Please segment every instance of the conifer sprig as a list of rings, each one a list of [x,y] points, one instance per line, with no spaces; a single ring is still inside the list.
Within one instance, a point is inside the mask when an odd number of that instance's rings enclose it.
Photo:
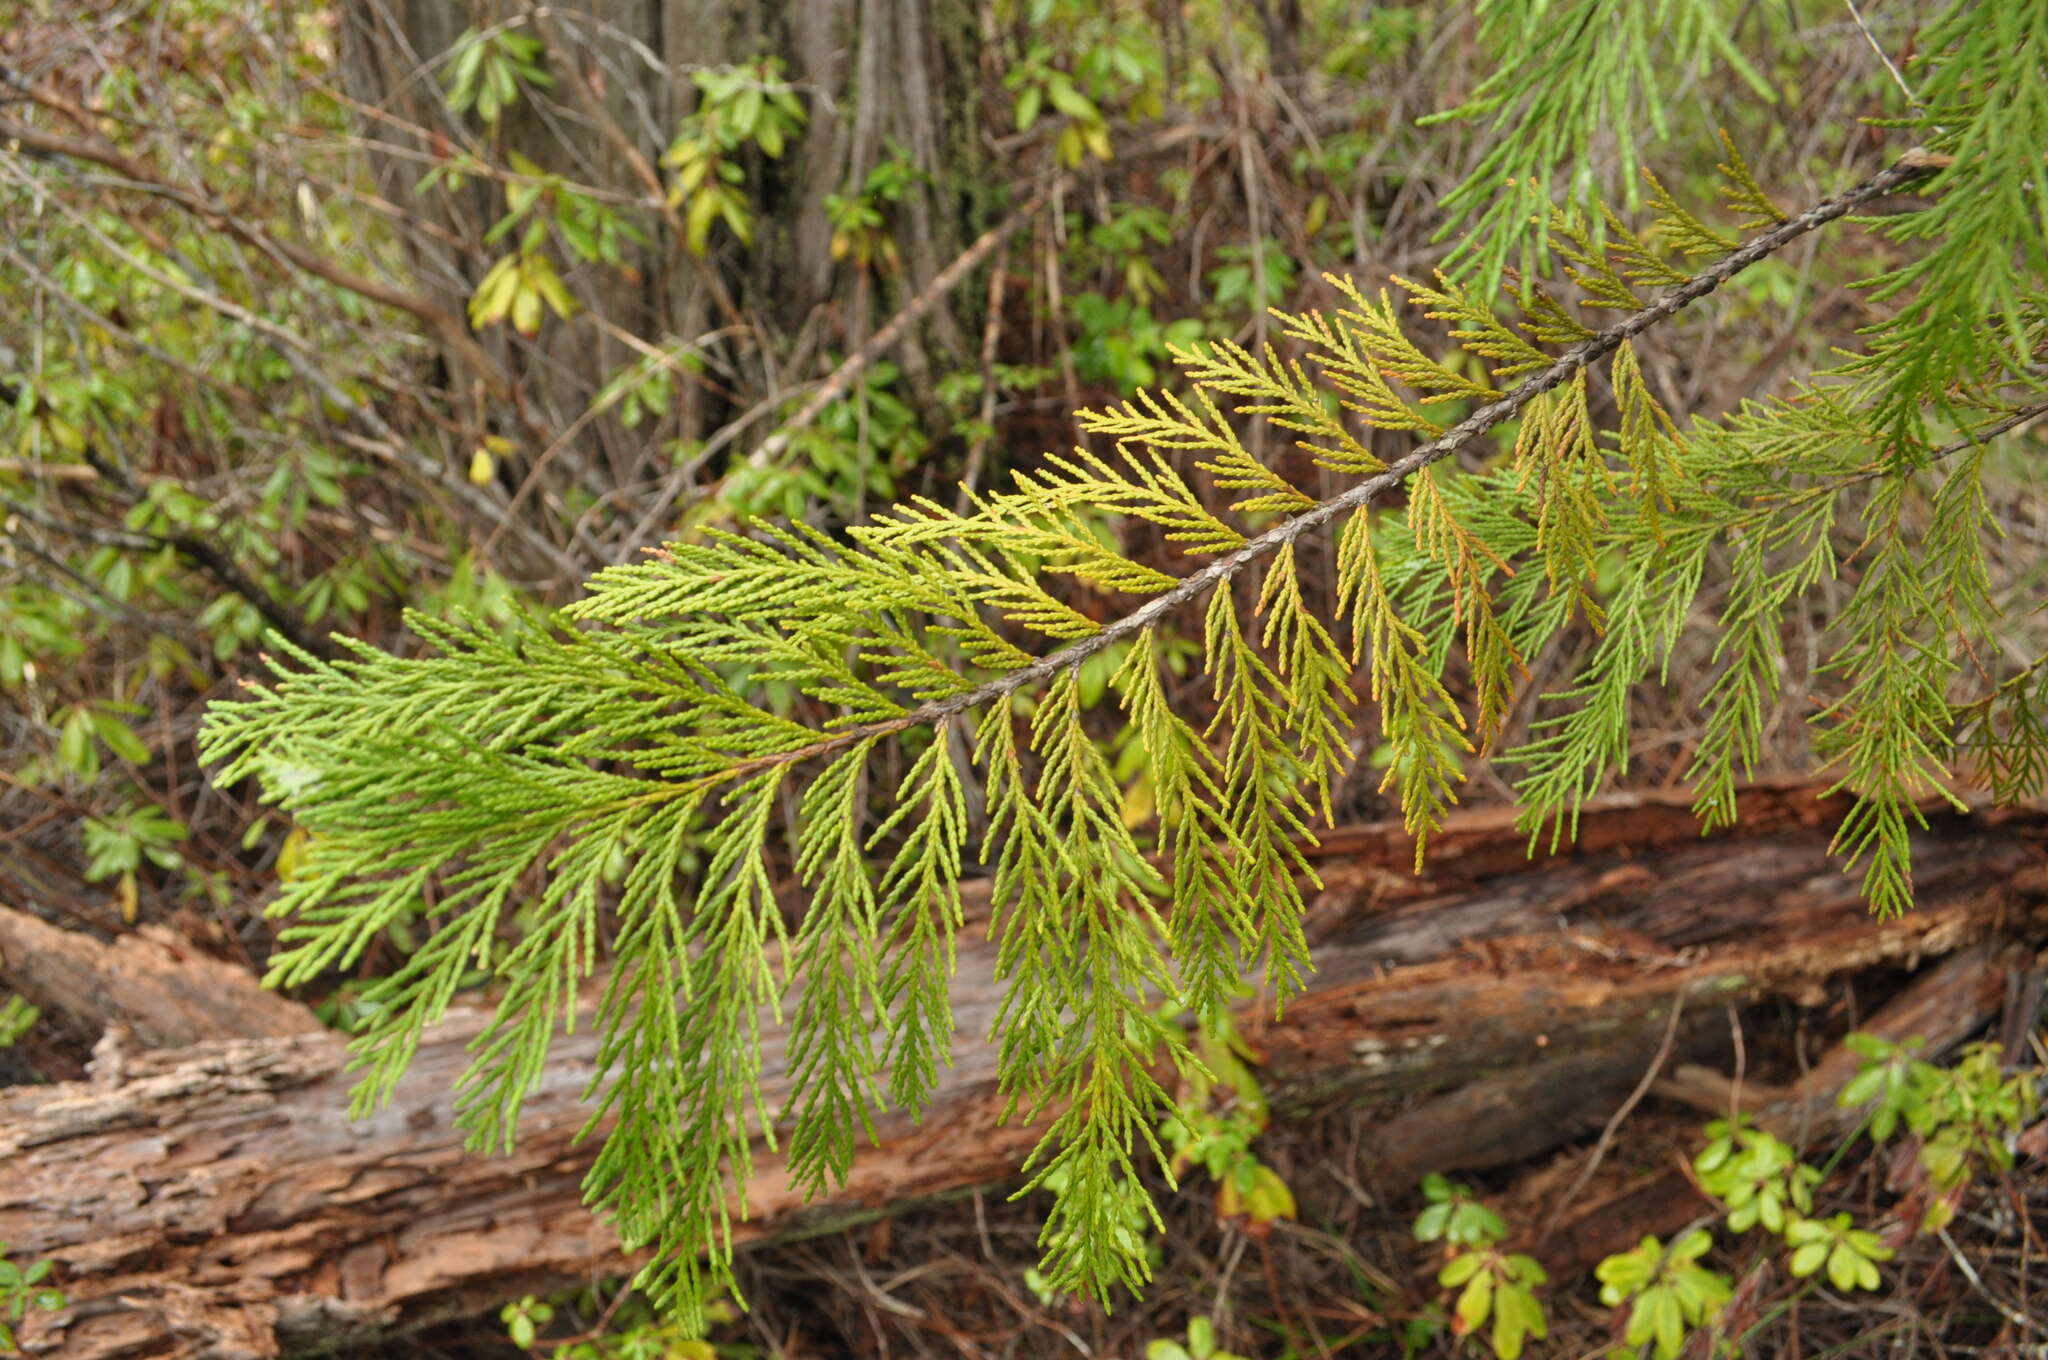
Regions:
[[[1627,343],[1789,242],[1930,171],[1908,160],[1767,229],[1608,328],[1589,332],[1533,292],[1519,333],[1468,291],[1443,281],[1409,291],[1514,387],[1503,394],[1426,357],[1387,304],[1350,289],[1336,318],[1280,318],[1306,364],[1225,346],[1179,356],[1198,386],[1193,400],[1151,396],[1080,420],[1116,445],[1114,458],[1080,451],[956,511],[919,501],[836,539],[804,528],[711,536],[599,574],[559,626],[534,620],[511,632],[414,621],[440,654],[400,661],[359,646],[334,663],[296,653],[274,686],[212,710],[201,740],[223,779],[255,774],[312,840],[276,909],[294,918],[272,976],[290,984],[352,962],[387,923],[423,910],[440,924],[374,996],[381,1018],[359,1042],[366,1102],[385,1092],[470,969],[504,976],[508,989],[461,1094],[465,1124],[482,1139],[506,1138],[594,961],[601,918],[616,922],[592,1128],[610,1124],[588,1188],[630,1241],[659,1248],[648,1282],[667,1301],[692,1308],[701,1271],[727,1275],[731,1198],[746,1182],[755,1138],[785,1134],[792,1176],[811,1189],[836,1182],[884,1099],[917,1114],[947,1057],[959,877],[973,856],[993,866],[1002,1004],[995,1026],[1001,1086],[1014,1110],[1052,1119],[1030,1171],[1056,1198],[1044,1245],[1053,1282],[1098,1293],[1143,1279],[1136,1148],[1167,1105],[1156,1067],[1193,1062],[1179,1032],[1154,1018],[1163,997],[1212,1015],[1251,968],[1284,1001],[1309,967],[1301,920],[1302,847],[1344,763],[1352,665],[1368,660],[1395,786],[1420,852],[1463,778],[1459,754],[1501,729],[1520,662],[1580,611],[1609,623],[1576,705],[1528,749],[1532,816],[1563,819],[1625,753],[1626,694],[1681,628],[1707,542],[1784,485],[1774,449],[1814,445],[1801,421],[1764,419],[1682,443],[1636,368]],[[1931,720],[1932,661],[1844,698],[1839,748],[1874,828],[1844,832],[1885,893],[1901,869],[1891,808],[1939,749],[1900,743],[1887,722]],[[1081,663],[1122,645],[1112,688],[1152,766],[1165,869],[1149,862],[1083,714]],[[1210,391],[1289,430],[1318,463],[1361,479],[1318,503],[1250,454]],[[1161,630],[1198,602],[1214,725],[1199,732],[1172,711],[1159,682]],[[1634,295],[1648,247],[1570,237],[1600,301]],[[1334,525],[1344,630],[1308,607],[1296,545]],[[794,990],[790,1100],[764,1109],[759,1030]],[[1525,426],[1515,465],[1484,475],[1430,471],[1486,431],[1520,414]],[[1152,525],[1192,568],[1183,576],[1131,559],[1096,531],[1103,513]],[[1367,425],[1434,436],[1384,463],[1322,405],[1316,370]],[[792,932],[769,866],[782,829],[811,905]],[[1755,654],[1743,653],[1725,750],[1752,755]],[[1256,534],[1209,507],[1167,454],[1190,455],[1242,516],[1282,516]],[[1620,430],[1595,430],[1584,376],[1614,354]],[[1897,636],[1897,602],[1875,596],[1851,637],[1872,648]],[[1622,584],[1602,604],[1586,588],[1604,544],[1628,543]],[[974,846],[959,746],[985,774],[986,832]],[[1473,731],[1443,677],[1462,642],[1477,698]],[[1100,623],[1048,580],[1136,602]],[[1481,403],[1442,433],[1418,408],[1447,398]],[[1757,648],[1781,577],[1760,562]],[[1959,546],[1978,517],[1959,490],[1945,521]],[[885,746],[900,760],[894,787],[866,792]],[[1262,567],[1249,620],[1228,583]],[[1978,609],[1959,563],[1953,609]],[[1407,481],[1406,512],[1371,504]],[[515,913],[524,931],[509,951],[498,940]],[[1553,359],[1541,345],[1584,334]]]
[[[1472,274],[1485,295],[1510,264],[1519,263],[1524,274],[1533,274],[1551,237],[1549,177],[1557,167],[1578,167],[1565,193],[1581,209],[1596,199],[1589,154],[1597,138],[1614,128],[1647,126],[1660,139],[1667,133],[1665,101],[1652,78],[1723,61],[1765,103],[1776,102],[1776,92],[1732,42],[1725,10],[1711,0],[1591,0],[1582,4],[1481,2],[1479,10],[1482,39],[1498,61],[1466,103],[1423,119],[1424,124],[1457,120],[1483,122],[1494,143],[1444,202],[1447,216],[1437,238],[1460,240],[1445,265]],[[1633,196],[1636,146],[1624,136],[1613,143],[1621,183]]]
[[[2036,339],[2040,318],[2038,281],[2048,270],[2048,231],[2044,231],[2043,203],[2048,197],[2048,84],[2039,76],[2048,58],[2048,6],[1955,1],[1920,33],[1908,72],[1920,104],[1904,122],[1926,139],[1929,207],[1884,219],[1879,228],[1900,243],[1927,243],[1912,259],[1868,283],[1871,298],[1899,305],[1874,329],[1867,353],[1847,364],[1878,411],[1878,420],[1902,445],[1924,440],[1928,410],[1953,413],[1958,389],[1983,392],[2011,382],[2040,388]]]
[[[1812,231],[1848,215],[1865,204],[1935,172],[1937,166],[1922,156],[1908,156],[1842,193],[1823,200],[1743,244],[1638,311],[1571,348],[1504,395],[1480,407],[1439,436],[1415,448],[1352,487],[1291,516],[1183,578],[1178,583],[1085,638],[955,696],[929,703],[880,727],[887,731],[927,725],[1042,683],[1120,641],[1159,624],[1177,608],[1199,599],[1246,567],[1385,494],[1423,468],[1453,455],[1481,434],[1517,416],[1525,406],[1692,303],[1712,294],[1730,279]]]

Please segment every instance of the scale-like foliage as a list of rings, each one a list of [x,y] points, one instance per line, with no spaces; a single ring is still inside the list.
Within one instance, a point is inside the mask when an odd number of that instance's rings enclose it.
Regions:
[[[289,920],[272,980],[293,985],[350,965],[391,921],[424,912],[432,933],[369,997],[375,1019],[358,1041],[365,1106],[387,1091],[460,985],[484,975],[504,985],[459,1098],[464,1125],[484,1141],[505,1140],[609,940],[591,1128],[605,1137],[588,1188],[630,1241],[659,1248],[648,1283],[686,1310],[730,1263],[730,1215],[759,1140],[784,1147],[795,1182],[816,1191],[840,1181],[884,1105],[920,1112],[950,1052],[948,988],[969,865],[988,866],[1002,1001],[992,1028],[1009,1113],[1049,1121],[1027,1171],[1055,1200],[1043,1242],[1053,1283],[1099,1294],[1144,1280],[1147,1203],[1135,1160],[1169,1110],[1164,1074],[1197,1063],[1169,1012],[1217,1016],[1249,975],[1284,1003],[1311,966],[1301,921],[1308,846],[1354,756],[1356,666],[1376,715],[1386,776],[1422,856],[1480,748],[1511,726],[1529,662],[1572,628],[1592,640],[1575,677],[1538,702],[1517,762],[1527,830],[1568,833],[1583,801],[1628,764],[1635,696],[1689,644],[1714,563],[1725,563],[1704,723],[1690,754],[1703,818],[1724,822],[1783,699],[1785,623],[1823,582],[1849,593],[1818,649],[1813,744],[1856,799],[1837,841],[1882,911],[1910,900],[1910,830],[1957,755],[1952,729],[2003,794],[2037,791],[2044,777],[2041,667],[2000,681],[1981,445],[2032,414],[1992,380],[1948,402],[1956,442],[1936,448],[1859,378],[1679,429],[1629,341],[1788,242],[1934,170],[1905,163],[1796,216],[1778,211],[1730,148],[1728,198],[1763,234],[1744,243],[1659,196],[1661,242],[1566,211],[1551,218],[1580,305],[1526,283],[1512,312],[1456,280],[1404,284],[1409,310],[1336,279],[1340,311],[1276,318],[1288,354],[1218,344],[1175,355],[1191,387],[1079,417],[1109,451],[1074,450],[954,509],[918,500],[837,536],[803,527],[709,534],[598,575],[578,605],[507,632],[413,620],[427,650],[404,659],[357,646],[332,663],[292,652],[271,685],[211,711],[202,741],[224,780],[253,775],[311,839],[275,910]],[[1145,761],[1154,824],[1136,826],[1079,671],[1115,647],[1108,689]],[[1261,418],[1349,487],[1320,502],[1240,432]],[[1517,416],[1513,455],[1468,468],[1447,460]],[[788,1010],[790,1037],[780,1070],[764,1068],[760,1028]],[[2037,341],[2039,273],[2027,256],[2026,294],[2008,319]],[[1169,643],[1199,650],[1200,671],[1168,688]],[[1179,711],[1178,684],[1198,686],[1204,721]],[[1582,307],[1628,313],[1605,331],[1579,318]]]

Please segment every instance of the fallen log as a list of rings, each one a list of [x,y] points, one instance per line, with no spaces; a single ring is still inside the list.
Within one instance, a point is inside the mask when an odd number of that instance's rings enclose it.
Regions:
[[[1246,1017],[1276,1106],[1301,1110],[1366,1099],[1406,1106],[1380,1129],[1366,1172],[1387,1187],[1426,1169],[1493,1164],[1557,1145],[1606,1119],[1668,1027],[1686,1050],[1707,1042],[1704,1025],[1671,1025],[1672,1006],[1706,1017],[1772,993],[1812,1005],[1833,979],[1877,966],[1899,969],[2001,936],[2040,940],[2048,914],[2048,817],[2029,812],[1935,813],[1915,846],[1920,909],[1902,920],[1875,922],[1825,851],[1840,810],[1801,785],[1749,789],[1737,830],[1702,841],[1680,797],[1618,797],[1586,811],[1577,848],[1530,858],[1506,814],[1484,810],[1454,818],[1423,876],[1407,875],[1408,838],[1385,825],[1333,832],[1314,856],[1322,881],[1310,914],[1318,973],[1281,1022]],[[18,1256],[54,1258],[73,1307],[32,1321],[22,1340],[32,1355],[262,1357],[334,1346],[633,1268],[608,1230],[580,1206],[579,1183],[592,1149],[574,1142],[596,1045],[586,1031],[560,1041],[510,1156],[470,1156],[451,1122],[451,1088],[483,1017],[465,1010],[432,1031],[387,1108],[350,1123],[343,1047],[327,1035],[220,1041],[126,1056],[85,1083],[0,1092],[0,1236]],[[748,1187],[747,1239],[825,1230],[919,1198],[1007,1180],[1038,1131],[997,1122],[994,1051],[979,1041],[998,999],[986,936],[973,926],[962,940],[954,992],[961,1038],[922,1127],[887,1121],[843,1188],[821,1204],[803,1205],[774,1156],[762,1153]],[[1506,1103],[1531,1068],[1575,1081],[1587,1101],[1550,1100],[1536,1119]],[[781,1036],[770,1035],[766,1055],[770,1103],[784,1087]]]
[[[110,1026],[123,1026],[138,1046],[172,1049],[213,1038],[282,1036],[317,1032],[323,1027],[305,1007],[260,987],[247,971],[200,952],[172,931],[150,923],[105,945],[86,934],[55,927],[28,913],[0,905],[0,983],[30,999],[72,1031],[89,1037],[103,1034]]]

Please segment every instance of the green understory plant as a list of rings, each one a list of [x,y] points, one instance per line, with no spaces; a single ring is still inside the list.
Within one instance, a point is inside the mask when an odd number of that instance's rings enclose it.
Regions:
[[[1840,1211],[1824,1221],[1804,1217],[1788,1224],[1783,1236],[1792,1253],[1787,1268],[1794,1278],[1805,1278],[1825,1271],[1827,1280],[1844,1294],[1857,1289],[1875,1291],[1882,1287],[1877,1265],[1895,1254],[1875,1233],[1853,1227],[1850,1214]]]
[[[39,1259],[24,1267],[16,1265],[7,1255],[5,1242],[0,1242],[0,1352],[10,1352],[16,1349],[15,1329],[32,1309],[42,1311],[59,1311],[68,1305],[65,1293],[47,1284],[53,1270],[53,1263],[47,1259]]]
[[[458,115],[471,109],[487,124],[496,124],[505,109],[517,102],[522,86],[546,89],[554,82],[542,63],[543,44],[535,37],[511,27],[498,26],[488,30],[466,29],[451,47],[445,72],[449,108]]]
[[[1609,1256],[1596,1266],[1601,1301],[1611,1307],[1629,1306],[1622,1334],[1630,1360],[1654,1353],[1658,1360],[1675,1360],[1690,1332],[1710,1327],[1732,1295],[1732,1287],[1725,1276],[1697,1263],[1713,1247],[1712,1235],[1697,1228],[1666,1247],[1654,1236],[1645,1236],[1635,1249]]]
[[[1507,1225],[1497,1214],[1473,1198],[1470,1188],[1433,1174],[1422,1183],[1429,1204],[1417,1218],[1413,1232],[1420,1241],[1442,1241],[1447,1259],[1437,1274],[1438,1284],[1457,1293],[1451,1312],[1451,1333],[1457,1337],[1478,1335],[1491,1319],[1487,1343],[1498,1360],[1517,1360],[1528,1340],[1548,1336],[1548,1317],[1534,1290],[1546,1282],[1548,1274],[1532,1256],[1501,1251],[1498,1244],[1507,1236]]]
[[[40,1009],[21,995],[9,994],[4,1003],[0,1003],[0,1048],[11,1047],[27,1035],[41,1015]]]
[[[545,1299],[528,1294],[501,1307],[499,1317],[512,1344],[530,1353],[565,1360],[714,1360],[722,1354],[753,1355],[751,1348],[714,1345],[704,1335],[713,1326],[733,1321],[738,1314],[729,1301],[717,1295],[701,1300],[695,1310],[701,1321],[692,1327],[675,1318],[660,1316],[637,1294],[602,1308],[595,1287]],[[543,1334],[563,1311],[580,1309],[585,1316],[595,1311],[602,1316],[598,1327],[561,1341],[546,1339]]]
[[[1185,319],[1162,323],[1135,296],[1110,298],[1089,291],[1073,298],[1072,308],[1081,329],[1074,347],[1075,372],[1086,381],[1108,383],[1120,393],[1130,393],[1157,381],[1159,365],[1170,363],[1172,354],[1200,341],[1205,329],[1200,321]]]
[[[1812,1189],[1821,1180],[1820,1171],[1799,1161],[1796,1151],[1770,1133],[1753,1127],[1745,1117],[1715,1121],[1706,1126],[1710,1142],[1694,1159],[1694,1169],[1702,1188],[1725,1204],[1727,1227],[1740,1234],[1759,1226],[1772,1235],[1784,1234],[1789,1223],[1812,1210]]]
[[[187,868],[184,857],[173,847],[187,836],[187,829],[154,805],[130,803],[109,817],[88,819],[82,833],[89,859],[85,874],[89,882],[115,878],[123,919],[132,923],[136,918],[138,895],[137,875],[145,862],[173,872]]]
[[[1978,1178],[2008,1173],[2014,1165],[2013,1139],[2038,1113],[2035,1073],[2001,1068],[2001,1047],[1991,1043],[1970,1044],[1954,1064],[1944,1067],[1919,1059],[1917,1039],[1896,1043],[1860,1033],[1847,1040],[1864,1059],[1861,1071],[1842,1091],[1839,1100],[1844,1107],[1869,1105],[1867,1128],[1874,1142],[1884,1143],[1903,1127],[1918,1144],[1917,1162],[1927,1183],[1916,1188],[1915,1201],[1922,1205],[1916,1227],[1919,1232],[1938,1232],[1952,1220],[1965,1190]]]
[[[1737,1291],[1729,1276],[1704,1263],[1718,1226],[1740,1236],[1762,1227],[1792,1280],[1827,1285],[1843,1295],[1885,1288],[1881,1266],[1897,1253],[1882,1233],[1857,1226],[1849,1212],[1813,1217],[1814,1194],[1824,1177],[1782,1140],[1741,1117],[1711,1121],[1692,1165],[1699,1187],[1720,1203],[1718,1223],[1690,1229],[1668,1244],[1652,1235],[1595,1266],[1602,1303],[1616,1310],[1615,1334],[1631,1360],[1675,1360],[1682,1354],[1735,1354],[1724,1313]],[[1996,1045],[1972,1044],[1945,1068],[1917,1058],[1919,1039],[1897,1042],[1853,1032],[1844,1041],[1864,1062],[1838,1098],[1843,1107],[1867,1106],[1866,1121],[1848,1140],[1867,1130],[1877,1144],[1903,1129],[1919,1139],[1924,1184],[1909,1184],[1891,1215],[1906,1218],[1911,1234],[1937,1233],[1951,1220],[1974,1174],[2000,1174],[2013,1166],[2011,1142],[2036,1115],[2033,1093],[2039,1070],[2001,1070]],[[1544,1307],[1529,1285],[1543,1283],[1541,1268],[1528,1258],[1505,1255],[1496,1246],[1510,1234],[1507,1223],[1467,1188],[1432,1174],[1421,1185],[1427,1203],[1413,1224],[1417,1240],[1444,1243],[1438,1284],[1457,1293],[1452,1315],[1453,1335],[1476,1337],[1490,1315],[1496,1324],[1485,1342],[1498,1360],[1515,1360],[1529,1336],[1545,1335]],[[1705,1350],[1686,1351],[1691,1339],[1704,1333],[1713,1338]]]
[[[1144,1360],[1248,1360],[1248,1358],[1220,1348],[1216,1340],[1214,1324],[1210,1318],[1198,1316],[1189,1320],[1183,1338],[1160,1338],[1147,1343]]]
[[[698,98],[697,108],[684,119],[660,162],[674,174],[669,187],[668,205],[682,214],[685,244],[698,256],[709,248],[711,227],[721,222],[742,246],[752,245],[755,207],[746,190],[747,173],[741,155],[750,148],[771,159],[779,158],[787,144],[802,130],[808,115],[793,86],[782,78],[780,59],[765,56],[747,65],[699,70],[692,75]]]
[[[605,1135],[586,1187],[629,1244],[656,1247],[643,1284],[689,1318],[708,1278],[729,1280],[732,1216],[762,1138],[809,1192],[839,1184],[880,1110],[923,1111],[953,1040],[948,991],[971,864],[991,873],[1000,1003],[992,1028],[1006,1116],[1046,1121],[1026,1185],[1054,1192],[1041,1266],[1048,1285],[1109,1298],[1149,1276],[1139,1158],[1171,1159],[1155,1130],[1203,1058],[1155,1009],[1162,996],[1210,1026],[1249,978],[1280,1008],[1305,985],[1304,849],[1348,766],[1362,699],[1386,742],[1385,782],[1423,854],[1482,753],[1510,764],[1531,843],[1568,837],[1581,804],[1630,761],[1632,696],[1671,665],[1703,612],[1714,613],[1710,688],[1689,771],[1706,825],[1729,823],[1779,694],[1786,620],[1822,613],[1811,743],[1852,800],[1835,843],[1880,913],[1911,905],[1911,830],[1976,755],[1955,742],[1961,715],[2020,747],[2042,667],[2008,660],[1986,548],[1999,439],[2044,410],[2031,360],[2047,315],[2036,221],[1983,138],[2048,143],[2047,14],[1957,3],[1921,47],[1924,149],[1797,213],[1777,207],[1731,148],[1722,175],[1739,219],[1720,227],[1652,189],[1652,225],[1561,209],[1538,216],[1564,273],[1496,294],[1455,276],[1395,281],[1403,302],[1332,277],[1334,311],[1274,315],[1262,353],[1223,341],[1169,350],[1187,388],[1078,415],[1093,443],[953,505],[913,499],[841,533],[765,522],[700,534],[593,577],[581,601],[514,629],[412,617],[428,651],[402,659],[353,643],[334,661],[280,645],[274,680],[210,711],[201,744],[223,780],[252,777],[312,840],[275,910],[287,920],[270,980],[300,986],[345,967],[432,890],[432,932],[369,994],[358,1109],[386,1095],[465,977],[486,971],[500,987],[457,1108],[479,1146],[502,1145],[608,940],[591,1128]],[[1678,428],[1634,342],[1751,266],[1909,186],[2013,271],[1972,269],[1949,237],[1876,283],[1898,301],[1861,358],[1780,398]],[[1114,646],[1125,650],[1108,688],[1150,771],[1154,834],[1141,841],[1077,683],[1082,667]],[[1535,702],[1531,739],[1494,753],[1541,649],[1575,627],[1594,639],[1579,672]],[[1192,723],[1161,675],[1167,629],[1198,636],[1208,718]],[[762,1092],[760,1029],[787,1009],[790,1091],[778,1108]],[[1479,1253],[1461,1285],[1499,1302],[1533,1283],[1519,1265]],[[1502,458],[1455,460],[1510,420],[1515,441]],[[1242,431],[1254,419],[1283,434],[1279,458],[1257,458]],[[727,93],[774,103],[769,72]],[[2038,792],[2014,755],[2003,792]]]
[[[1241,1221],[1252,1236],[1264,1235],[1276,1219],[1293,1217],[1296,1207],[1292,1190],[1278,1172],[1258,1157],[1253,1147],[1268,1125],[1269,1107],[1251,1066],[1255,1055],[1230,1023],[1227,1013],[1195,1034],[1194,1055],[1200,1065],[1191,1070],[1187,1089],[1173,1113],[1161,1124],[1160,1133],[1171,1154],[1168,1167],[1176,1176],[1198,1166],[1218,1185],[1216,1209],[1218,1219]]]

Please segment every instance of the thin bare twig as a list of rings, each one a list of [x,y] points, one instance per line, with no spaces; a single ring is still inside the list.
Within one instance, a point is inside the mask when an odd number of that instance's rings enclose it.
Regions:
[[[811,395],[804,404],[754,452],[749,461],[756,467],[767,467],[785,450],[796,435],[807,429],[832,402],[842,397],[861,373],[893,346],[903,333],[942,299],[963,278],[1046,203],[1062,174],[1042,186],[1022,205],[976,239],[951,262],[940,270],[918,294],[840,365]]]
[[[502,396],[510,390],[504,374],[470,333],[466,323],[428,300],[349,271],[302,245],[274,235],[240,218],[224,205],[155,174],[149,167],[98,141],[79,141],[58,136],[29,125],[0,120],[0,142],[11,141],[32,152],[100,164],[129,180],[137,188],[177,202],[205,222],[317,278],[376,303],[410,314],[420,321],[495,394]],[[92,115],[60,96],[42,89],[29,89],[30,98],[88,130],[95,127]]]
[[[131,252],[100,229],[84,212],[25,176],[10,174],[9,178],[67,216],[112,256],[147,278],[270,339],[277,354],[306,381],[319,389],[326,399],[346,411],[381,443],[366,441],[358,445],[423,478],[465,505],[481,524],[494,521],[502,512],[478,490],[429,459],[406,457],[407,442],[368,403],[345,391],[327,374],[311,341],[219,294],[163,272]],[[513,529],[523,544],[548,558],[571,579],[581,578],[584,567],[521,521]]]
[[[47,516],[8,497],[0,496],[0,510],[49,532],[96,545],[151,553],[168,547],[183,556],[233,594],[242,598],[260,613],[267,624],[302,649],[317,655],[331,655],[331,650],[299,619],[248,577],[222,549],[202,538],[188,534],[135,533],[110,530]]]
[[[601,97],[589,85],[578,62],[556,39],[544,16],[550,12],[544,9],[528,13],[529,26],[556,59],[554,68],[562,72],[573,99],[605,140],[624,161],[647,193],[647,203],[655,208],[679,244],[687,240],[684,221],[653,166],[605,106]],[[745,319],[729,292],[701,254],[685,248],[701,283],[730,328],[759,336],[754,327]]]
[[[982,387],[977,427],[973,434],[961,478],[956,510],[964,514],[979,482],[981,467],[988,442],[992,438],[997,386],[994,370],[1007,275],[1000,260],[990,273],[980,359]]]
[[[1868,26],[1855,0],[1844,0],[1855,26],[1859,29],[1871,48],[1906,98],[1909,104],[1917,107],[1921,102]]]
[[[539,484],[540,474],[571,442],[581,431],[624,400],[629,389],[622,385],[592,403],[533,460],[499,520],[484,541],[479,553],[486,558]],[[606,330],[671,372],[680,374],[688,381],[703,383],[704,378],[684,367],[675,354],[651,345],[591,312],[591,318]],[[681,349],[701,355],[711,341],[737,333],[734,327],[724,327],[681,345]]]
[[[744,413],[720,427],[683,465],[677,468],[666,478],[650,500],[646,512],[625,537],[614,560],[622,562],[631,558],[636,551],[651,546],[650,539],[657,525],[669,512],[677,498],[709,461],[758,420],[772,413],[781,400],[780,394],[774,394],[757,402]]]
[[[1994,1294],[1985,1283],[1978,1272],[1959,1249],[1945,1227],[1937,1229],[1937,1234],[1953,1260],[1975,1291],[2012,1325],[2027,1333],[2043,1331],[2043,1324],[2015,1308]]]

